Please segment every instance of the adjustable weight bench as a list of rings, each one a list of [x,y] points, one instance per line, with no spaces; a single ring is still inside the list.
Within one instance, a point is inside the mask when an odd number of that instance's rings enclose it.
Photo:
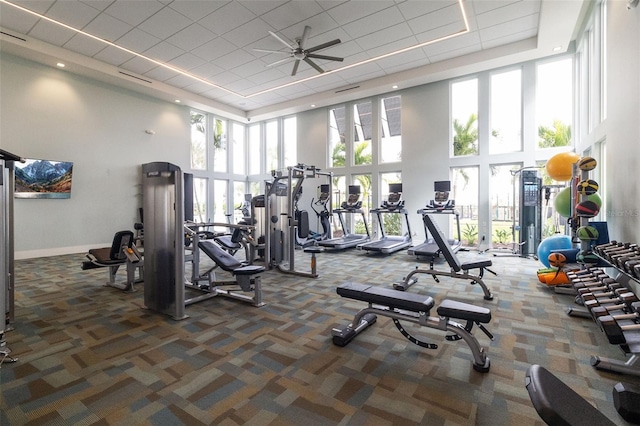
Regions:
[[[248,302],[257,307],[263,306],[260,273],[266,269],[262,266],[252,265],[245,265],[238,260],[212,240],[197,241],[197,247],[215,263],[216,265],[200,275],[198,270],[193,271],[194,283],[187,283],[186,287],[205,293],[185,301],[186,305],[217,296],[224,296],[243,301]],[[216,266],[233,274],[237,280],[233,281],[215,280],[215,270]],[[194,269],[198,268],[199,262],[199,252],[194,250]],[[198,282],[206,280],[207,284],[199,286]],[[251,296],[239,292],[245,293],[252,292]]]
[[[111,248],[107,247],[95,249],[90,249],[86,257],[89,259],[81,264],[81,269],[84,270],[108,267],[108,280],[105,285],[129,292],[135,291],[133,283],[143,282],[143,258],[141,253],[137,249],[134,244],[134,236],[132,231],[126,230],[115,233]],[[114,280],[119,267],[126,264],[127,273],[127,280],[125,284],[118,283]],[[135,272],[137,268],[139,274],[139,278],[135,279]]]
[[[451,332],[445,338],[450,341],[463,340],[467,343],[472,353],[474,370],[481,372],[488,372],[490,367],[490,361],[485,352],[471,332],[474,323],[492,340],[493,336],[482,324],[490,323],[491,313],[489,309],[451,300],[443,300],[437,310],[438,317],[429,316],[429,312],[433,308],[435,303],[432,297],[399,291],[365,284],[348,282],[341,285],[337,288],[337,293],[343,297],[366,302],[370,305],[356,314],[351,324],[344,328],[333,328],[332,333],[333,344],[343,347],[377,320],[377,315],[391,318],[398,329],[405,337],[413,343],[428,349],[437,349],[437,344],[422,341],[408,333],[399,322],[406,321],[419,324],[426,327]],[[466,321],[464,326],[450,318]]]
[[[423,214],[423,220],[426,226],[450,267],[451,271],[439,271],[434,268],[433,259],[430,263],[429,269],[416,269],[412,271],[400,282],[394,284],[394,289],[404,291],[417,282],[416,274],[428,274],[432,276],[436,282],[439,282],[437,276],[446,276],[458,279],[470,280],[470,284],[478,284],[482,288],[485,300],[492,300],[493,296],[482,278],[485,270],[495,275],[497,274],[488,268],[492,265],[491,260],[482,260],[474,262],[461,263],[452,249],[439,226],[428,214]],[[468,272],[477,268],[479,272],[476,276]]]

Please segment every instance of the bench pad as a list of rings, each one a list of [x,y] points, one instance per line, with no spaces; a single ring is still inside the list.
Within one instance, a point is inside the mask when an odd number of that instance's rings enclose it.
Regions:
[[[415,312],[429,312],[434,305],[433,297],[410,293],[359,283],[347,282],[337,287],[337,292],[340,296],[352,299],[359,300],[374,304]]]
[[[438,315],[444,317],[468,320],[480,323],[489,323],[491,319],[491,313],[489,309],[461,302],[444,299],[437,309]]]
[[[264,266],[254,265],[248,265],[242,267],[236,268],[233,272],[233,274],[238,275],[254,275],[262,272],[266,270]]]
[[[492,264],[491,260],[484,260],[480,261],[472,262],[462,264],[461,266],[462,270],[466,271],[471,269],[482,268],[486,268],[492,266]]]
[[[241,262],[240,262],[229,253],[213,241],[211,240],[200,240],[197,246],[209,257],[224,270],[230,272],[234,272],[234,270],[242,266]]]

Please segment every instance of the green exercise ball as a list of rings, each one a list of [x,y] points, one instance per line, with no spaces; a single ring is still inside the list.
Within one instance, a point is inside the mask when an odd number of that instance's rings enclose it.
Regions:
[[[571,187],[566,187],[557,193],[554,200],[554,206],[558,214],[563,217],[567,218],[571,216]]]
[[[602,201],[598,194],[596,193],[595,193],[588,196],[587,195],[587,200],[593,201],[593,202],[597,204],[598,208],[602,209]]]

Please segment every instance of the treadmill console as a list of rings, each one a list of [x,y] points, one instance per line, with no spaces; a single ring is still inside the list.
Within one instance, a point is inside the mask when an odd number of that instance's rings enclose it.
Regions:
[[[394,184],[389,184],[389,194],[387,200],[382,203],[382,208],[390,210],[401,210],[404,206],[404,200],[402,200],[402,183],[396,183]]]
[[[349,185],[349,192],[348,199],[342,203],[342,208],[346,210],[353,210],[360,209],[362,205],[362,201],[359,200],[361,194],[359,185]]]
[[[426,207],[427,209],[440,210],[453,210],[455,207],[455,200],[449,200],[450,186],[450,181],[434,181],[434,187],[435,195],[434,199],[429,202]]]

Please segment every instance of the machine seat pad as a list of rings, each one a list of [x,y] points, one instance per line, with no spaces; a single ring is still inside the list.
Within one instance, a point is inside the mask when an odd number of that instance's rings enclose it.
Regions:
[[[254,275],[262,272],[266,270],[264,266],[254,265],[248,265],[241,267],[237,268],[232,272],[236,275]]]
[[[218,236],[214,237],[215,242],[216,241],[227,250],[237,250],[243,247],[241,245],[239,242],[234,242],[232,239],[232,235],[220,235],[222,236]]]
[[[434,301],[432,297],[413,293],[409,293],[381,287],[351,282],[341,284],[337,289],[337,292],[340,296],[352,299],[359,300],[374,304],[415,312],[429,312],[434,305]]]
[[[125,263],[126,259],[111,259],[111,253],[112,247],[104,247],[106,248],[90,249],[88,253],[95,258],[97,262],[106,266],[112,265],[116,265]]]
[[[216,243],[212,240],[201,240],[198,244],[199,248],[218,265],[224,270],[228,272],[233,272],[242,266],[241,262],[236,259],[228,252],[223,249]]]
[[[480,261],[465,263],[461,265],[461,269],[465,271],[472,269],[481,268],[486,268],[492,266],[492,264],[491,260],[482,260]]]
[[[491,320],[491,314],[490,309],[461,302],[445,299],[436,310],[439,316],[473,321],[479,323],[489,323]]]
[[[325,251],[326,250],[322,247],[318,246],[311,246],[304,248],[304,250],[303,251],[307,253],[320,253]]]

